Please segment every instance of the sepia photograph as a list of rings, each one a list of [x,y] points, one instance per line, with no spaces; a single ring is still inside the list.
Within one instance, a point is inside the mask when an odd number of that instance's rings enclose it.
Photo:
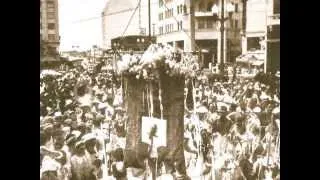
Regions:
[[[280,180],[280,0],[40,0],[40,180],[46,180]]]

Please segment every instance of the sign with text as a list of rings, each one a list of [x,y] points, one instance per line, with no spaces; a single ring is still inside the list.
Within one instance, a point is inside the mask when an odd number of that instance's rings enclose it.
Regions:
[[[153,134],[154,132],[153,140],[154,138],[154,145],[158,147],[161,146],[166,146],[167,144],[167,121],[152,117],[142,117],[142,138],[142,142],[149,144],[151,144],[150,134]]]

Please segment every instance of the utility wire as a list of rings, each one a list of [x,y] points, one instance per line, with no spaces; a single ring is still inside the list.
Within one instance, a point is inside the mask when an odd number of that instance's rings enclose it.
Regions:
[[[141,3],[141,0],[139,0],[138,4],[132,14],[123,32],[120,37],[119,43],[120,42],[121,44],[121,42],[124,38],[124,34],[125,34],[128,28],[131,23],[132,19],[133,19],[134,15],[139,7]],[[119,51],[116,49],[114,49],[114,52],[118,55],[120,55]]]
[[[76,21],[70,22],[73,24],[80,23],[93,20],[97,19],[101,19],[103,17],[111,15],[109,14],[103,14],[105,15],[93,17],[84,19],[81,19]],[[129,9],[122,10],[118,12],[112,13],[112,15],[119,14],[124,12],[133,10],[133,8],[127,8]],[[159,3],[151,3],[151,5],[157,4]],[[143,7],[147,7],[147,5],[142,5],[144,6],[140,6]],[[140,1],[139,3],[141,4]]]

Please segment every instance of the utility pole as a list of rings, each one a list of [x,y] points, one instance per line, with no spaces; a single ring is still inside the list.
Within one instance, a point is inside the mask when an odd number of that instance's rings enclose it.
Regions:
[[[149,32],[149,42],[151,45],[151,5],[150,0],[148,0],[148,24],[149,28],[147,29],[149,29],[148,34]]]
[[[221,31],[221,58],[220,66],[219,67],[221,75],[224,75],[224,65],[225,61],[224,56],[224,42],[225,44],[224,40],[225,36],[224,38],[224,30],[225,30],[224,26],[225,22],[224,11],[224,2],[225,4],[224,0],[221,0],[221,27],[220,31]]]
[[[194,6],[194,0],[190,0],[190,20],[189,18],[190,22],[190,31],[191,43],[190,41],[191,45],[191,52],[195,52],[195,21]]]

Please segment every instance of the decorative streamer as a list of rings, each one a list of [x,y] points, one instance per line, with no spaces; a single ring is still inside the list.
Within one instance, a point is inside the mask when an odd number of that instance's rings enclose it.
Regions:
[[[159,100],[160,106],[161,120],[163,120],[163,111],[162,96],[162,91],[161,80],[159,80]]]
[[[152,107],[154,107],[153,104],[153,87],[152,82],[148,83],[150,84],[150,93],[149,91],[150,99],[150,105],[151,111],[150,114],[151,112],[151,117],[153,117],[154,108]]]

